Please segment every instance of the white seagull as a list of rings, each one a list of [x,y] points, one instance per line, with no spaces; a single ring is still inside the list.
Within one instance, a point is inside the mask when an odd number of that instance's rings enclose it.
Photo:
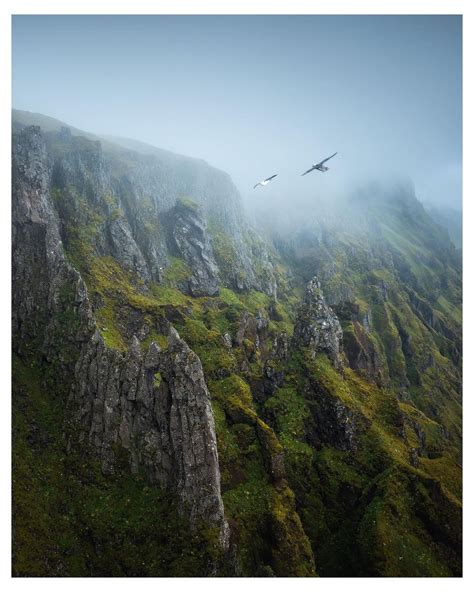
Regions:
[[[327,158],[316,164],[313,164],[312,167],[302,174],[301,176],[303,176],[313,171],[314,170],[318,170],[321,172],[325,172],[330,169],[323,164],[326,162],[337,154],[337,152]]]
[[[256,187],[260,186],[264,187],[269,184],[271,180],[275,178],[278,175],[276,174],[275,174],[260,182],[253,186],[254,190]]]

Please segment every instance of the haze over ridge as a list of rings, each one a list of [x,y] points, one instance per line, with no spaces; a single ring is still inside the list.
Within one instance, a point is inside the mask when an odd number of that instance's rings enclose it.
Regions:
[[[93,130],[102,135],[126,136],[181,154],[202,158],[231,175],[247,203],[285,203],[296,194],[311,198],[316,190],[331,196],[362,181],[400,172],[413,180],[420,200],[461,209],[461,16],[407,16],[403,17],[363,16],[251,16],[223,17],[113,16],[93,17],[15,16],[13,20],[13,106],[50,115],[82,129]],[[311,164],[338,150],[327,174],[313,178],[299,177]],[[278,182],[258,194],[251,189],[258,180],[279,172]]]

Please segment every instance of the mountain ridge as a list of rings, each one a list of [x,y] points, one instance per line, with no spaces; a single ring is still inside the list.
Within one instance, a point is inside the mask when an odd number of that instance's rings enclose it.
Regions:
[[[160,161],[160,152],[150,155],[104,149],[95,139],[75,136],[65,129],[42,131],[38,126],[14,126],[13,178],[14,440],[14,572],[18,575],[237,575],[268,576],[461,575],[461,268],[447,237],[420,209],[410,191],[382,202],[374,195],[373,222],[364,240],[321,223],[312,230],[282,232],[259,221],[262,239],[246,220],[237,191],[227,175],[192,159],[192,168]],[[30,506],[49,513],[56,521],[54,526],[31,516]],[[212,483],[214,506],[206,503],[205,482]],[[167,541],[167,524],[176,525],[172,549]],[[200,455],[217,444],[214,463]],[[84,502],[72,499],[70,486],[82,490]],[[28,533],[32,530],[45,549],[46,560]],[[167,566],[152,558],[147,547],[167,558]],[[199,417],[200,433],[190,431],[190,417]],[[152,517],[146,508],[150,496],[157,498]],[[64,477],[51,470],[56,458]],[[151,520],[157,532],[148,531],[143,520]],[[34,500],[22,484],[30,482]]]

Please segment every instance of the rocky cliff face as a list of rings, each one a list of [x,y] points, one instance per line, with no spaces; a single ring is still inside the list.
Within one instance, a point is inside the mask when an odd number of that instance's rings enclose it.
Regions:
[[[307,221],[285,230],[272,223],[265,243],[246,222],[230,177],[201,162],[121,140],[99,140],[50,121],[45,129],[27,126],[17,122],[13,140],[13,259],[14,571],[16,575],[132,576],[207,575],[288,576],[444,576],[461,574],[461,457],[460,350],[461,290],[459,258],[410,192],[366,197],[345,214],[364,221],[363,230]]]
[[[93,321],[87,297],[87,289],[79,274],[66,260],[59,231],[60,220],[51,204],[49,192],[52,170],[52,163],[49,157],[39,128],[33,126],[13,139],[13,191],[12,228],[13,233],[12,256],[12,273],[13,344],[19,354],[27,353],[30,348],[38,347],[49,360],[60,354],[56,338],[64,328],[61,322],[69,307],[73,319],[65,348],[73,354],[79,351],[82,343],[88,339],[93,329]]]
[[[218,528],[220,545],[226,551],[230,542],[220,490],[220,476],[213,414],[200,360],[170,326],[168,349],[163,353],[153,340],[143,355],[137,337],[132,336],[130,346],[124,353],[108,348],[97,327],[87,289],[79,272],[67,262],[60,235],[60,220],[51,195],[51,183],[58,171],[43,139],[39,128],[32,126],[15,135],[13,150],[13,267],[14,353],[24,357],[32,350],[55,368],[57,381],[65,381],[70,390],[65,431],[70,449],[88,444],[101,460],[104,474],[113,474],[120,449],[127,452],[132,472],[144,469],[151,480],[175,492],[181,503],[181,509],[195,527],[204,524]],[[143,259],[132,255],[139,252],[125,223],[121,226],[123,234],[115,234],[117,227],[111,224],[112,248],[119,236],[121,248],[112,252],[124,265],[133,267],[138,274],[147,277],[147,268]],[[97,199],[97,192],[105,191],[100,163],[91,157],[94,176],[89,169],[91,199]],[[78,154],[77,159],[82,163],[84,155]]]
[[[188,200],[179,200],[176,206],[167,213],[165,220],[165,225],[168,231],[170,251],[184,260],[188,268],[187,276],[177,281],[177,287],[187,294],[194,296],[212,296],[219,293],[219,270],[215,259],[205,221],[199,213],[197,204]]]
[[[296,347],[308,347],[313,357],[319,352],[324,352],[328,355],[336,367],[340,367],[342,363],[341,350],[343,333],[338,318],[326,303],[320,287],[319,280],[315,277],[308,283],[303,304],[298,312],[295,325],[293,339]]]
[[[229,533],[220,492],[220,475],[214,421],[209,396],[200,361],[171,326],[168,349],[163,353],[155,342],[151,343],[146,353],[142,354],[137,338],[124,356],[107,349],[99,332],[95,332],[87,346],[83,347],[75,369],[76,376],[71,390],[68,413],[73,437],[69,442],[77,445],[90,444],[101,459],[104,474],[114,473],[119,450],[128,452],[132,472],[137,473],[143,468],[151,481],[174,491],[180,500],[182,512],[189,515],[192,526],[211,525],[219,529],[219,540],[225,550],[229,545]]]
[[[411,187],[404,186],[381,189],[375,186],[346,202],[336,217],[307,221],[304,210],[289,229],[287,221],[261,219],[262,226],[268,225],[268,232],[283,260],[304,282],[317,275],[327,301],[342,330],[342,349],[348,364],[339,368],[340,379],[328,363],[338,348],[329,347],[329,359],[316,349],[322,323],[313,324],[314,315],[302,316],[296,318],[293,344],[306,344],[306,351],[282,365],[271,367],[272,376],[278,377],[279,387],[265,404],[272,419],[276,408],[307,414],[301,429],[307,442],[317,450],[314,468],[317,474],[313,485],[300,484],[298,473],[291,481],[302,508],[321,508],[312,497],[319,490],[321,503],[337,526],[333,530],[323,525],[316,536],[324,538],[332,531],[330,544],[313,543],[321,575],[346,573],[347,566],[338,568],[333,554],[334,544],[351,564],[354,548],[362,549],[363,573],[401,573],[403,563],[409,562],[405,552],[397,556],[398,567],[390,566],[395,557],[395,546],[399,543],[411,548],[413,553],[423,553],[421,539],[411,547],[402,531],[424,511],[413,502],[411,518],[407,504],[411,484],[419,479],[420,487],[435,492],[439,480],[443,485],[439,491],[459,504],[461,469],[461,410],[460,359],[457,355],[462,303],[459,257],[444,231],[434,223],[416,199]],[[366,508],[362,509],[356,474],[367,476],[376,466],[385,468],[389,475]],[[367,540],[378,540],[384,551],[375,560],[367,546]],[[355,468],[355,474],[335,477],[334,466]],[[437,464],[441,458],[454,469],[451,480]],[[433,525],[425,515],[422,519],[427,539],[433,537]],[[295,390],[288,390],[296,366],[300,379]],[[410,564],[408,571],[422,573],[427,566]],[[415,467],[419,475],[404,471],[403,466]],[[287,439],[291,432],[281,426],[280,433]],[[444,571],[440,564],[431,563],[431,569]],[[386,527],[392,530],[388,540],[382,533]],[[302,391],[305,405],[295,397]],[[352,563],[351,573],[358,573],[359,567]],[[313,521],[302,523],[309,532]],[[397,453],[404,449],[402,465]],[[355,527],[358,533],[355,544],[352,533]],[[448,539],[451,535],[446,530],[441,538]],[[393,444],[389,433],[396,434]],[[425,447],[428,432],[430,445]],[[396,515],[404,517],[398,524]],[[459,537],[453,547],[459,548]],[[373,531],[370,525],[383,530]],[[372,561],[379,562],[375,570]]]
[[[271,294],[276,294],[275,272],[265,246],[248,224],[243,213],[239,195],[229,176],[201,161],[173,154],[136,143],[131,151],[127,143],[121,145],[70,133],[70,128],[58,124],[43,132],[52,164],[51,184],[57,199],[57,207],[61,218],[81,222],[86,228],[94,250],[101,255],[110,255],[140,276],[146,282],[162,282],[164,272],[170,264],[169,257],[177,248],[180,257],[193,259],[192,275],[205,273],[203,278],[194,277],[191,283],[203,281],[206,288],[216,293],[217,286],[215,260],[219,263],[219,276],[224,285],[239,290],[255,288]],[[202,216],[197,212],[193,219],[188,208],[187,217],[182,204],[187,201],[188,205],[193,202],[202,209]],[[14,122],[15,129],[23,129],[22,112],[17,112]],[[168,224],[173,211],[175,216],[171,240],[167,244],[166,235],[171,231]],[[182,234],[184,225],[191,231],[194,247]],[[181,206],[174,209],[178,199],[181,199]],[[202,261],[198,261],[196,248],[200,253]]]
[[[204,537],[201,575],[224,569],[239,574],[239,561],[230,542],[230,533],[223,503],[214,417],[202,362],[172,326],[176,323],[197,346],[196,336],[183,323],[191,313],[184,296],[215,296],[234,274],[238,279],[236,290],[263,281],[271,294],[277,292],[271,264],[261,242],[245,243],[242,237],[247,230],[244,220],[234,233],[229,230],[239,217],[219,221],[219,229],[225,229],[225,243],[207,230],[205,199],[200,206],[190,199],[178,199],[165,212],[156,195],[151,202],[144,199],[144,177],[135,180],[136,170],[118,179],[113,166],[124,167],[122,152],[117,162],[103,152],[100,143],[71,135],[67,128],[44,134],[37,125],[19,129],[14,136],[13,161],[13,270],[14,352],[21,366],[39,368],[42,392],[49,388],[61,398],[61,425],[70,458],[82,457],[82,467],[99,460],[102,473],[111,482],[126,471],[171,494],[178,502],[178,510],[199,537]],[[272,431],[252,412],[228,411],[231,421],[244,422],[254,431],[263,455],[265,469],[279,484],[269,507],[275,507],[270,520],[276,541],[271,551],[278,573],[314,573],[314,561],[285,480],[282,451]],[[268,321],[257,312],[255,317],[244,311],[234,338],[239,346],[253,338],[258,351],[258,334],[263,335]],[[250,262],[251,249],[259,250],[263,272],[257,279]],[[215,225],[218,208],[214,208],[210,223]],[[59,559],[57,570],[61,576],[65,568]],[[287,549],[289,536],[294,537],[292,550]],[[100,538],[96,525],[88,527]],[[218,376],[229,375],[223,366]],[[228,347],[232,348],[232,337],[228,336]],[[90,479],[80,485],[85,490]],[[37,565],[34,573],[43,573]]]

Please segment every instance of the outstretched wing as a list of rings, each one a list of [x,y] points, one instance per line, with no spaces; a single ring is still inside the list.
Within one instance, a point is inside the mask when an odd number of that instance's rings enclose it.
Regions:
[[[257,187],[262,185],[260,181],[259,183],[258,183],[255,185],[254,185],[253,189],[257,188]]]
[[[318,162],[318,166],[322,165],[337,154],[337,152],[323,160],[319,163]]]
[[[314,167],[313,167],[309,169],[300,176],[303,176],[311,172],[316,168]]]
[[[266,181],[270,181],[278,175],[276,174],[274,175],[273,175],[269,177],[266,179],[264,180]]]

